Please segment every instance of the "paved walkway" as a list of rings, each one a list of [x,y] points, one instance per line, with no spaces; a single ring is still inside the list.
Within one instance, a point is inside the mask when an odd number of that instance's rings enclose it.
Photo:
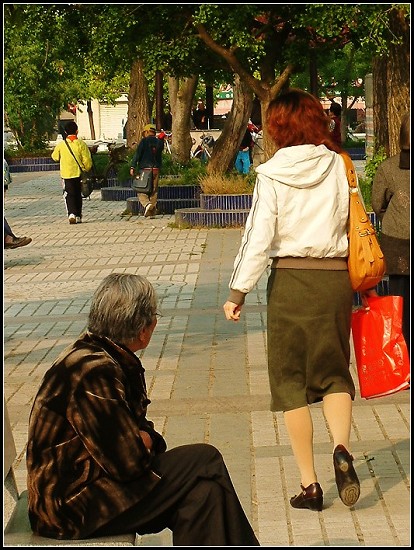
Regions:
[[[316,459],[320,481],[325,495],[323,512],[291,509],[288,499],[299,490],[299,479],[281,414],[269,412],[269,390],[266,366],[265,307],[265,275],[249,296],[240,323],[227,322],[222,311],[233,261],[242,235],[242,229],[202,229],[179,230],[174,227],[174,216],[121,218],[125,202],[103,202],[97,190],[84,203],[84,224],[71,226],[67,223],[58,173],[15,174],[6,198],[5,215],[16,234],[31,236],[34,242],[24,248],[4,251],[4,312],[5,346],[4,389],[18,454],[15,466],[20,490],[25,488],[25,445],[30,407],[41,378],[60,351],[77,337],[84,327],[91,295],[104,276],[114,271],[144,274],[157,288],[162,315],[149,347],[142,354],[151,402],[148,415],[164,434],[170,448],[184,443],[205,441],[215,445],[222,451],[238,494],[263,546],[410,546],[410,391],[375,400],[356,399],[353,413],[352,444],[356,469],[361,481],[361,497],[354,509],[345,507],[338,498],[332,466],[332,443],[319,405],[314,407]]]

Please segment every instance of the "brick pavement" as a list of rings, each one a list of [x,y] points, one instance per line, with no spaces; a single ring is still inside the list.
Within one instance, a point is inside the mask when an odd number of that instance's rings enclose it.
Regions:
[[[41,378],[59,352],[84,329],[91,294],[105,274],[116,271],[144,274],[151,280],[158,293],[162,315],[150,345],[142,354],[150,397],[149,416],[164,434],[170,447],[185,443],[204,441],[214,444],[222,451],[238,494],[263,546],[410,546],[410,391],[369,401],[357,397],[354,408],[352,431],[352,449],[361,483],[361,496],[355,508],[347,509],[338,498],[332,466],[332,444],[319,406],[314,407],[316,459],[320,481],[325,495],[323,512],[318,513],[290,508],[289,497],[298,492],[298,476],[281,414],[269,412],[269,390],[266,367],[265,311],[265,275],[248,298],[241,323],[226,322],[222,310],[233,261],[240,242],[242,229],[176,229],[173,216],[160,216],[154,219],[122,218],[125,202],[104,202],[96,190],[84,204],[84,224],[71,226],[67,223],[58,173],[13,174],[13,182],[6,197],[5,214],[15,234],[31,236],[34,242],[24,248],[4,251],[4,391],[18,454],[15,465],[20,491],[25,488],[24,453],[30,407]],[[152,544],[168,545],[168,537],[161,539],[154,536]]]

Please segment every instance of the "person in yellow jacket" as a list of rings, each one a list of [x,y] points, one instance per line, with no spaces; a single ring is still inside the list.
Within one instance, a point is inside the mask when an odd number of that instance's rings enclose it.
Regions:
[[[91,170],[92,166],[92,157],[87,145],[82,139],[78,138],[78,127],[75,121],[69,121],[66,125],[64,129],[63,141],[59,142],[54,149],[51,156],[53,160],[60,163],[60,174],[63,180],[64,188],[64,196],[69,223],[74,224],[82,222],[82,205],[81,182],[81,168],[85,171]]]

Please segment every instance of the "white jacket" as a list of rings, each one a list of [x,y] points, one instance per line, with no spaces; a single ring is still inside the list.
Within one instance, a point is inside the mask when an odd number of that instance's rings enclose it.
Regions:
[[[322,145],[300,145],[279,149],[270,160],[256,168],[257,176],[252,199],[252,205],[246,224],[240,248],[235,260],[233,273],[230,280],[229,288],[246,294],[251,291],[260,278],[269,263],[269,258],[280,257],[303,257],[326,258],[348,257],[347,225],[349,205],[349,189],[344,162],[341,156]]]

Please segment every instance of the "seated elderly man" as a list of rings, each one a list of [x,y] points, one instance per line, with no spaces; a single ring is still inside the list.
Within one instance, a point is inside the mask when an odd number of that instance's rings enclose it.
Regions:
[[[103,280],[93,296],[86,331],[59,356],[45,375],[34,402],[30,417],[27,451],[29,517],[34,533],[57,539],[77,539],[118,534],[127,532],[154,533],[169,527],[173,534],[173,544],[179,546],[259,546],[257,539],[239,501],[221,454],[215,447],[207,444],[189,444],[167,450],[166,442],[146,416],[149,403],[143,367],[135,352],[148,346],[157,323],[157,299],[153,288],[147,279],[138,275],[113,273]]]

